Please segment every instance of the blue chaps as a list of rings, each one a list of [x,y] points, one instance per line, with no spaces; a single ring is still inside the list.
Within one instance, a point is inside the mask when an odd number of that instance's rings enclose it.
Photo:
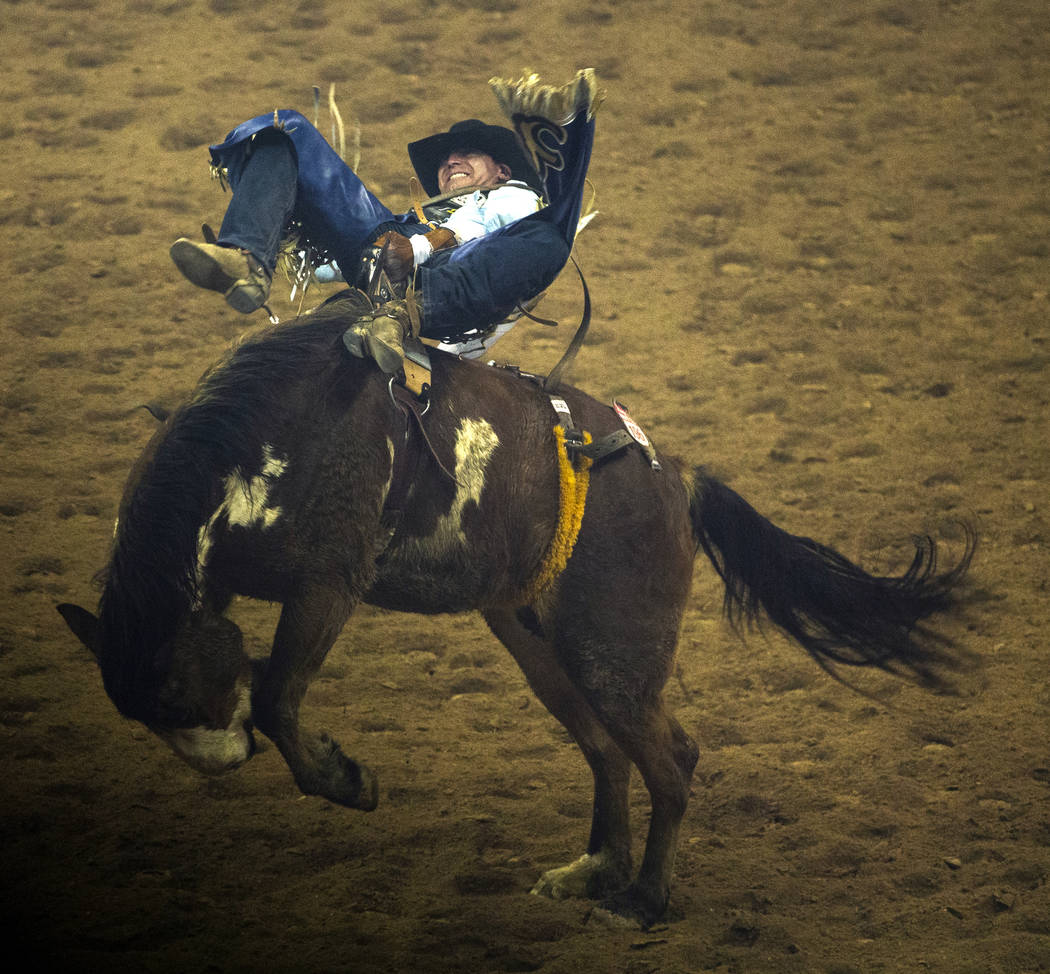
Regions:
[[[391,228],[409,236],[430,229],[412,213],[396,215],[371,193],[314,127],[298,112],[282,111],[275,115],[259,116],[234,129],[222,144],[211,146],[212,163],[224,169],[233,192],[218,238],[220,243],[248,250],[272,272],[285,228],[295,222],[308,242],[334,259],[346,281],[357,280],[362,253],[381,233]],[[422,333],[431,338],[455,338],[471,330],[487,328],[504,319],[519,304],[540,293],[552,283],[568,259],[570,246],[543,210],[459,246],[436,252],[417,271],[417,287],[422,303]]]

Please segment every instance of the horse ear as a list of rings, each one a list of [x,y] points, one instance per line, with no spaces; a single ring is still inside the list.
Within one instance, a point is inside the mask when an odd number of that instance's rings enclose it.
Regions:
[[[154,419],[161,423],[165,422],[170,417],[170,411],[158,403],[154,402],[141,403],[140,406],[149,412]]]
[[[56,607],[71,630],[85,646],[97,657],[98,652],[96,644],[98,621],[94,615],[86,610],[74,604],[62,603]]]

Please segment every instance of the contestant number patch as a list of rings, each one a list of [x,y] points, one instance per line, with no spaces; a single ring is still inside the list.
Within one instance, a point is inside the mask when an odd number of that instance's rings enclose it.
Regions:
[[[633,419],[630,415],[626,406],[619,402],[614,400],[613,406],[617,414],[620,418],[625,428],[635,441],[644,447],[651,447],[650,441],[643,430]]]

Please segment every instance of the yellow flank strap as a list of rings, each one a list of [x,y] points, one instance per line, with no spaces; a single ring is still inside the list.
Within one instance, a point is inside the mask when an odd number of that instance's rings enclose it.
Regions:
[[[569,458],[565,443],[564,428],[559,425],[554,428],[559,468],[559,482],[560,488],[558,524],[542,563],[534,577],[524,590],[521,605],[531,605],[552,584],[565,568],[572,553],[582,524],[589,481],[589,469],[592,463],[590,458],[580,456],[577,468]],[[589,433],[583,432],[584,443],[590,443],[592,438]]]

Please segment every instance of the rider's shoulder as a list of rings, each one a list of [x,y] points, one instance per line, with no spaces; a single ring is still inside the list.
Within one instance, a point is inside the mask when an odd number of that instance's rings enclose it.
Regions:
[[[525,183],[514,180],[503,183],[496,187],[484,191],[487,199],[491,205],[506,206],[517,208],[525,207],[534,208],[542,204],[542,197],[531,187]]]
[[[514,180],[509,180],[487,191],[489,195],[498,194],[508,195],[515,194],[526,194],[534,197],[538,197],[538,193],[524,181]]]

